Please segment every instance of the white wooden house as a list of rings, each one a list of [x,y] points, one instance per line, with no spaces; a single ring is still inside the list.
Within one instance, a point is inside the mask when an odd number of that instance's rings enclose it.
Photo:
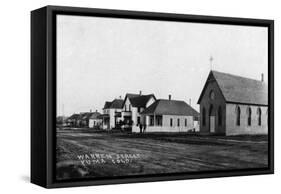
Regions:
[[[91,116],[89,117],[89,121],[88,125],[89,123],[89,128],[91,128],[100,127],[102,124],[102,118],[100,118],[100,114],[101,115],[96,109],[96,112],[93,112]]]
[[[121,120],[121,116],[123,101],[123,99],[114,99],[113,101],[109,102],[110,101],[105,102],[105,104],[103,110],[103,114],[98,117],[101,119],[102,119],[102,128],[105,130],[110,130],[116,127],[116,126]]]
[[[195,125],[196,120],[200,114],[198,112],[185,102],[176,100],[171,100],[171,96],[169,96],[169,99],[158,99],[144,110],[141,114],[143,118],[143,125],[145,129],[144,132],[183,132],[194,131],[196,126]],[[140,132],[140,129],[138,129],[132,132]]]
[[[155,102],[156,98],[153,94],[143,95],[142,96],[141,90],[139,94],[129,94],[131,93],[126,94],[123,104],[121,116],[123,121],[126,123],[130,123],[131,124],[130,127],[131,127],[133,132],[139,130],[139,124],[143,122],[142,119],[141,114],[140,114],[143,110],[149,106],[154,102]]]

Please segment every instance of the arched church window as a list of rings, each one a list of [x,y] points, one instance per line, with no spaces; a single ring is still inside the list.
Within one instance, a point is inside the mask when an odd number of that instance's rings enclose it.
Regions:
[[[221,106],[219,106],[218,111],[218,125],[221,126],[222,124],[222,111]]]
[[[252,115],[252,111],[250,107],[248,107],[247,112],[247,122],[248,126],[251,126]]]
[[[214,100],[215,98],[215,94],[213,90],[211,90],[209,96],[211,100]]]
[[[203,113],[202,118],[202,125],[205,126],[206,124],[206,110],[204,106],[203,108],[202,115]]]
[[[258,120],[258,124],[260,127],[262,122],[261,119],[262,113],[261,108],[258,108],[257,111]]]

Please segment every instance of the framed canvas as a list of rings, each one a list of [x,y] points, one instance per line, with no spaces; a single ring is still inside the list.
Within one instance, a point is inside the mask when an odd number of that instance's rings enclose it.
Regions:
[[[274,20],[206,16],[83,8],[52,6],[47,6],[31,12],[31,182],[47,188],[156,181],[248,175],[269,174],[274,173],[274,86]]]

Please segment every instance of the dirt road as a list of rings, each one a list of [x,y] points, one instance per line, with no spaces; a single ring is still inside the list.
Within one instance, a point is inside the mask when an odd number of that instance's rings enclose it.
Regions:
[[[239,138],[208,137],[192,136],[184,134],[145,134],[141,135],[114,133],[95,133],[88,131],[59,131],[57,134],[57,178],[61,179],[85,177],[95,177],[118,176],[148,174],[171,173],[180,172],[203,171],[215,170],[266,167],[268,162],[267,155],[267,137],[261,137]]]

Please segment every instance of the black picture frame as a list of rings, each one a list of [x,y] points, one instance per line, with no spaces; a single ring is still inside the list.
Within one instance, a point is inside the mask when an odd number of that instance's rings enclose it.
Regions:
[[[270,174],[274,173],[274,20],[252,19],[226,17],[206,16],[164,13],[159,13],[132,11],[71,7],[53,6],[47,6],[31,12],[31,182],[38,185],[48,188],[111,184],[176,180],[205,178],[237,176],[247,175]],[[167,174],[168,175],[155,175],[122,177],[97,179],[97,178],[90,179],[62,181],[56,181],[55,176],[55,163],[56,141],[55,125],[56,109],[56,14],[84,16],[109,17],[114,18],[124,18],[150,20],[193,22],[211,24],[223,24],[253,26],[262,26],[268,28],[268,70],[269,91],[268,95],[269,103],[269,125],[268,140],[269,144],[268,149],[268,159],[269,163],[268,168],[216,171]]]

